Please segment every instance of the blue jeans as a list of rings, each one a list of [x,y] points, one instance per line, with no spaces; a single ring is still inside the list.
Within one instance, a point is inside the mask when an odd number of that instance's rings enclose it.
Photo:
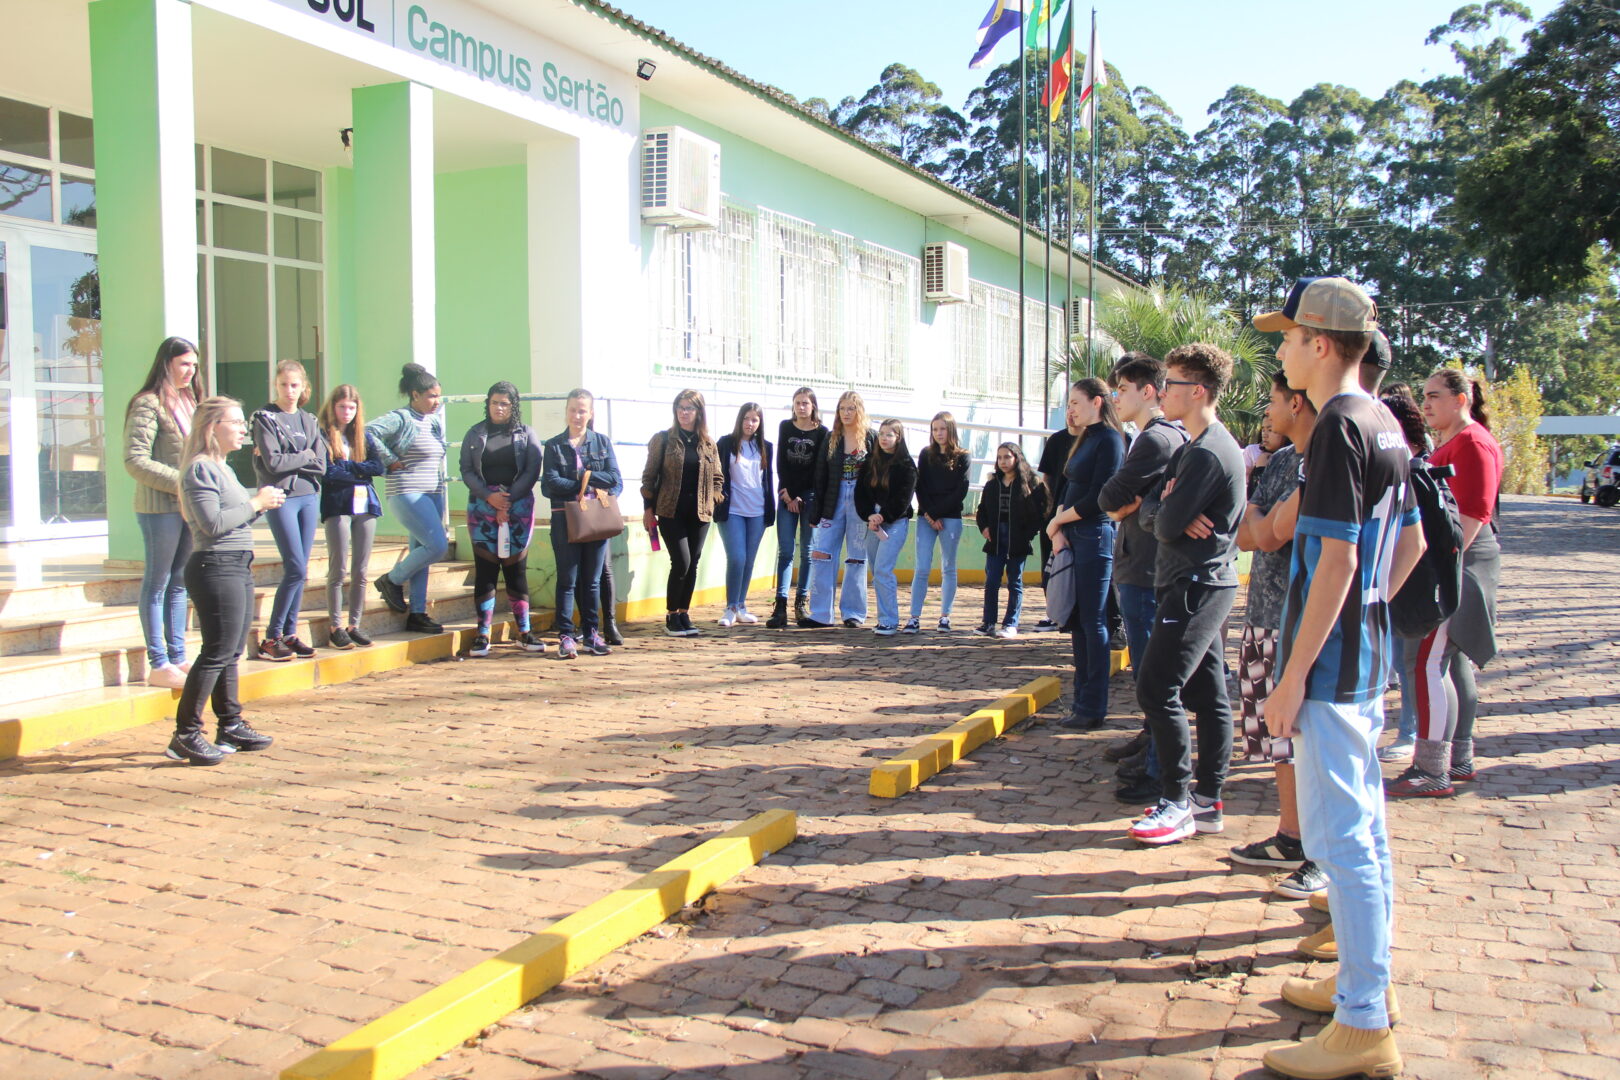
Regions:
[[[728,607],[743,608],[746,603],[749,585],[752,580],[756,557],[764,532],[764,516],[743,517],[735,514],[729,515],[717,524],[726,556],[726,603]]]
[[[1397,668],[1400,693],[1400,705],[1397,736],[1401,739],[1415,741],[1418,721],[1415,697],[1418,689],[1411,670],[1413,658],[1422,638],[1394,638],[1401,661]]]
[[[287,498],[281,507],[266,511],[265,515],[282,561],[282,577],[275,594],[266,633],[271,638],[296,636],[308,569],[308,563],[319,521],[319,492]]]
[[[603,540],[586,543],[568,542],[565,511],[552,511],[550,533],[556,569],[554,628],[560,636],[586,637],[600,629],[599,583],[607,555],[608,541]],[[578,609],[583,629],[577,629],[573,618]]]
[[[1023,593],[1023,575],[1026,556],[1014,558],[989,552],[986,556],[985,572],[986,576],[984,605],[982,623],[994,627],[999,610],[1001,581],[1004,577],[1008,596],[1007,611],[1002,625],[1016,627],[1020,622]]]
[[[898,586],[895,567],[904,548],[911,521],[902,518],[884,527],[888,539],[881,539],[877,533],[869,530],[867,534],[867,557],[873,568],[873,584],[878,615],[877,620],[879,626],[899,628]]]
[[[1156,593],[1154,587],[1122,584],[1115,585],[1122,616],[1126,625],[1130,662],[1133,676],[1140,668],[1146,655],[1156,613]],[[1156,748],[1152,747],[1150,734],[1150,745],[1145,761],[1145,769],[1150,779],[1158,779],[1160,772]]]
[[[184,662],[188,596],[184,581],[186,564],[192,549],[191,534],[179,512],[136,514],[146,552],[139,598],[139,613],[147,654],[148,671]]]
[[[854,504],[855,480],[842,481],[836,504],[831,515],[818,523],[814,532],[809,578],[810,617],[817,622],[832,623],[833,590],[837,573],[836,557],[841,548],[845,554],[844,580],[839,600],[841,618],[864,621],[867,614],[866,589],[867,582],[866,537],[869,531],[866,522],[858,516]]]
[[[957,584],[957,554],[964,524],[961,518],[940,519],[940,530],[934,530],[924,518],[917,521],[915,546],[915,566],[911,589],[910,618],[919,619],[926,600],[932,566],[935,542],[939,544],[941,556],[941,616],[948,617],[952,612]]]
[[[1064,527],[1064,536],[1074,554],[1074,570],[1076,586],[1076,606],[1071,622],[1071,644],[1074,663],[1072,714],[1090,719],[1106,718],[1108,710],[1108,682],[1111,664],[1106,612],[1113,560],[1114,528],[1111,522],[1098,523],[1078,523]]]
[[[446,504],[445,493],[441,490],[434,492],[404,493],[388,496],[389,509],[406,529],[410,539],[408,554],[388,572],[387,576],[396,584],[409,586],[408,605],[410,613],[426,613],[428,575],[431,564],[444,558],[448,551],[448,541],[443,522]]]
[[[1339,952],[1335,1018],[1340,1024],[1363,1029],[1387,1028],[1386,991],[1390,980],[1394,885],[1391,854],[1385,826],[1385,802],[1380,767],[1374,751],[1384,720],[1382,698],[1358,705],[1305,700],[1300,709],[1294,746],[1298,809],[1305,853],[1329,878],[1329,900]]]
[[[793,558],[796,537],[798,542],[800,568],[797,595],[806,595],[808,591],[808,579],[813,528],[805,514],[787,509],[779,500],[776,511],[776,534],[778,549],[776,571],[776,596],[781,599],[787,599],[792,575]]]

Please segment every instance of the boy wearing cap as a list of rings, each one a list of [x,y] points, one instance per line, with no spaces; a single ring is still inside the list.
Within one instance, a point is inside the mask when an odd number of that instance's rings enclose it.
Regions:
[[[1336,939],[1340,973],[1323,980],[1290,979],[1283,987],[1283,998],[1303,1008],[1334,1013],[1334,1021],[1310,1040],[1265,1054],[1264,1065],[1286,1076],[1325,1080],[1362,1074],[1393,1076],[1403,1065],[1390,1028],[1390,941],[1394,900],[1392,863],[1385,826],[1382,780],[1375,752],[1390,661],[1387,598],[1399,589],[1424,547],[1408,476],[1408,451],[1400,428],[1386,409],[1361,388],[1358,368],[1376,330],[1374,306],[1365,292],[1342,277],[1296,281],[1282,310],[1255,318],[1256,329],[1285,334],[1276,354],[1291,386],[1305,390],[1319,412],[1306,449],[1291,570],[1279,638],[1281,674],[1267,702],[1267,722],[1274,737],[1294,738],[1297,793],[1305,853],[1327,873],[1333,924],[1300,944],[1315,953]]]

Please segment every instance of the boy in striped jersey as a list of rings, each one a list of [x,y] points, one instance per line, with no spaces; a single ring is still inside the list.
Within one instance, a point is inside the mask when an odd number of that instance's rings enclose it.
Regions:
[[[1296,281],[1281,311],[1256,317],[1256,329],[1285,334],[1276,352],[1291,387],[1304,390],[1319,411],[1304,457],[1291,569],[1279,638],[1281,674],[1265,708],[1273,736],[1294,739],[1297,794],[1305,852],[1328,876],[1333,925],[1300,944],[1316,956],[1335,941],[1342,979],[1289,980],[1282,990],[1286,1001],[1334,1016],[1334,1021],[1311,1040],[1265,1054],[1265,1066],[1286,1076],[1326,1080],[1365,1073],[1392,1077],[1403,1067],[1391,1030],[1390,941],[1394,899],[1392,864],[1385,825],[1382,779],[1375,753],[1390,662],[1387,598],[1397,591],[1424,548],[1408,474],[1408,451],[1400,428],[1386,409],[1359,386],[1358,368],[1376,330],[1374,303],[1362,289],[1341,277]]]

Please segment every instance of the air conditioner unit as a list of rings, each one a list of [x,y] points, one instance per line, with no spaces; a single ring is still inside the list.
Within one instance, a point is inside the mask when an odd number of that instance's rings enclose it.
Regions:
[[[685,229],[718,228],[721,213],[720,150],[718,144],[679,127],[651,128],[643,132],[641,175],[641,212],[643,221]]]
[[[925,243],[923,255],[923,278],[925,299],[930,302],[941,303],[969,302],[970,298],[969,265],[969,253],[964,246],[948,242]]]
[[[1077,297],[1065,302],[1065,312],[1069,341],[1084,341],[1087,336],[1087,328],[1089,300],[1081,297]]]

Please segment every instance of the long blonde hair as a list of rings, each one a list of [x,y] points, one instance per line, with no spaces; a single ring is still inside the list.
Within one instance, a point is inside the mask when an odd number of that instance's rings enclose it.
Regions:
[[[362,401],[358,389],[350,384],[341,384],[332,391],[318,412],[318,423],[320,431],[325,435],[331,456],[335,459],[344,456],[344,443],[348,446],[347,458],[355,463],[366,460],[365,421]],[[339,402],[353,400],[356,406],[355,417],[346,428],[340,424],[335,413],[335,407]]]
[[[302,392],[295,406],[301,407],[308,402],[313,392],[313,387],[307,371],[302,363],[295,359],[284,359],[278,363],[271,381],[271,400],[275,401],[277,396],[276,383],[281,374],[292,371],[297,372],[302,381]]]
[[[856,421],[850,427],[864,438],[869,432],[869,420],[863,398],[856,391],[848,390],[841,395],[834,411],[831,429],[826,444],[828,458],[835,457],[841,447],[845,429],[842,419],[842,408],[847,401],[856,407]]]
[[[242,410],[241,402],[233,398],[222,396],[213,396],[205,399],[198,403],[192,417],[192,423],[182,447],[179,470],[183,478],[197,458],[206,457],[223,462],[226,453],[219,444],[214,435],[214,428],[230,409]],[[189,523],[186,498],[180,498],[179,505],[183,518]]]

